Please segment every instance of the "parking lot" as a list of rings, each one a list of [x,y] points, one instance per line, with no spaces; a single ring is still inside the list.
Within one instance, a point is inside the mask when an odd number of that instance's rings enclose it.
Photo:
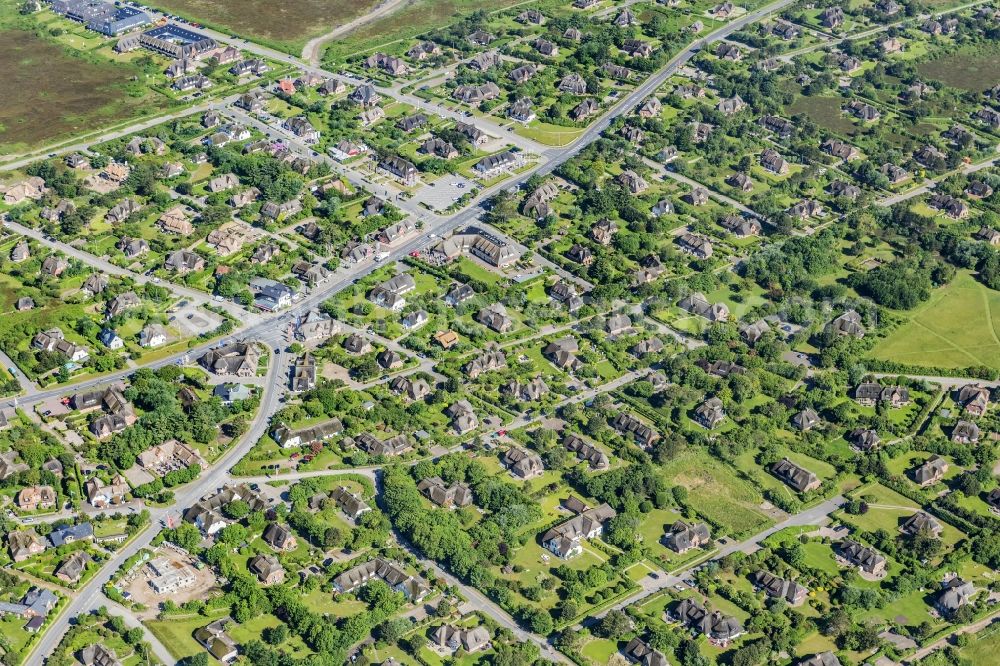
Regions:
[[[423,204],[433,210],[445,210],[462,196],[468,193],[477,186],[475,182],[463,176],[448,175],[435,181],[433,186],[429,185],[422,187],[412,195],[412,200],[418,204]]]
[[[183,337],[192,337],[213,330],[222,323],[222,316],[201,308],[193,304],[187,303],[173,311],[170,315],[169,324],[179,330]]]

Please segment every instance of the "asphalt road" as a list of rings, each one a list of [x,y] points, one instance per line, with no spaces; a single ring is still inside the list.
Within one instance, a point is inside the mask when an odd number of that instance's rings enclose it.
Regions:
[[[259,409],[243,437],[195,482],[181,488],[175,492],[175,504],[168,508],[150,508],[151,526],[111,557],[94,578],[74,594],[70,602],[45,632],[27,657],[26,663],[40,663],[41,659],[51,654],[76,616],[106,604],[102,589],[127,558],[148,546],[161,529],[161,522],[170,517],[177,523],[184,508],[188,507],[207,493],[224,485],[229,479],[229,466],[244,457],[258,440],[266,433],[270,416],[278,407],[281,390],[265,390]],[[282,383],[281,379],[288,367],[291,358],[283,352],[272,357],[267,375],[267,385],[273,387]]]
[[[259,409],[244,436],[196,481],[175,492],[175,504],[170,508],[150,509],[152,525],[112,557],[91,581],[74,594],[68,605],[35,645],[29,658],[37,661],[54,651],[73,618],[104,603],[102,589],[124,560],[150,543],[168,516],[178,521],[182,510],[207,493],[220,487],[229,480],[229,466],[247,454],[257,440],[265,434],[271,415],[277,410],[289,358],[283,351],[277,351],[271,361]],[[577,154],[600,135],[616,117],[630,112],[697,53],[698,49],[711,44],[755,21],[790,4],[793,0],[779,0],[735,20],[704,37],[697,47],[690,48],[673,57],[667,65],[628,94],[570,145],[546,150],[544,162],[504,183],[482,190],[477,204],[453,215],[428,218],[422,236],[415,237],[392,251],[387,261],[398,260],[427,245],[432,233],[441,236],[475,222],[483,212],[482,203],[501,189],[519,187],[534,174],[547,175]],[[228,337],[259,341],[271,347],[283,347],[286,324],[379,267],[381,263],[368,263],[337,270],[328,282],[319,286],[288,310],[268,316],[242,327]],[[297,59],[274,50],[208,30],[202,30],[220,41],[327,77],[348,78],[306,65]],[[120,379],[133,371],[129,370],[38,393],[23,399],[22,403],[30,403]],[[475,590],[461,586],[465,594],[504,624],[513,621]],[[207,343],[149,365],[157,367],[175,363],[184,356],[196,357],[217,343]],[[519,636],[538,642],[549,657],[559,658],[544,641],[515,627]],[[61,152],[86,149],[88,141],[64,148]],[[125,129],[102,137],[106,140],[127,134]],[[204,104],[201,109],[216,108],[223,100]],[[200,107],[192,107],[177,116],[198,112]],[[810,511],[800,515],[808,521]],[[248,315],[241,313],[241,320],[248,321]],[[0,404],[11,405],[13,399]],[[585,393],[576,399],[585,399]]]
[[[169,281],[151,278],[127,269],[119,267],[104,259],[57,240],[48,240],[42,232],[11,221],[6,221],[5,226],[21,235],[31,238],[43,245],[61,252],[109,275],[129,277],[139,284],[153,283],[169,290],[178,298],[182,298],[199,305],[212,303],[210,296],[205,292]],[[259,315],[247,311],[233,302],[216,302],[216,306],[224,308],[231,315],[243,321],[255,321],[259,319]]]
[[[816,506],[794,515],[779,523],[754,535],[744,541],[728,543],[721,547],[708,561],[719,560],[735,552],[751,553],[756,551],[763,540],[775,533],[789,527],[820,525],[828,516],[845,502],[845,498],[839,495]],[[620,610],[662,590],[678,585],[696,569],[705,563],[700,562],[673,574],[645,580],[653,580],[643,585],[643,589],[593,617],[588,619],[589,623],[602,617],[611,610]]]
[[[0,162],[0,171],[19,169],[44,158],[48,155],[66,155],[78,152],[85,152],[93,145],[102,143],[133,134],[162,124],[170,120],[177,119],[212,109],[219,109],[227,104],[228,100],[210,100],[186,108],[180,111],[165,114],[157,115],[98,136],[53,148],[36,151],[9,161]]]

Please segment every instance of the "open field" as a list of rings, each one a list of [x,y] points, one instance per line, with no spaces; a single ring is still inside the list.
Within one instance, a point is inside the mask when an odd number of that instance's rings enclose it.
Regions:
[[[1000,338],[997,333],[1000,314],[1000,294],[978,283],[967,273],[959,273],[950,284],[934,292],[929,300],[910,313],[910,322],[901,326],[877,344],[872,353],[875,358],[909,364],[925,364],[931,366],[954,368],[982,365],[1000,369]]]
[[[787,107],[787,113],[792,114],[804,114],[819,126],[841,134],[850,135],[855,132],[855,126],[842,111],[843,99],[839,97],[817,96],[807,97],[803,96],[795,100],[793,104]]]
[[[944,56],[930,61],[918,64],[917,69],[920,74],[940,81],[949,86],[963,90],[979,92],[990,88],[1000,82],[1000,50],[985,50],[972,53],[966,51]]]
[[[129,81],[136,72],[127,65],[94,62],[76,57],[30,32],[18,30],[0,30],[0,87],[6,91],[17,91],[17,94],[5,94],[0,110],[0,154],[10,153],[139,114],[146,95],[141,87],[131,92]]]
[[[173,656],[181,659],[193,656],[202,650],[193,637],[194,631],[216,619],[198,616],[188,618],[179,618],[173,617],[163,620],[153,620],[147,621],[146,626],[170,651]]]
[[[738,477],[728,467],[697,451],[689,450],[678,456],[664,466],[664,476],[689,489],[688,503],[700,514],[723,527],[731,535],[755,533],[766,527],[771,522],[759,509],[762,498],[758,490]]]
[[[447,25],[478,10],[494,11],[517,4],[524,0],[497,0],[493,2],[485,2],[481,0],[417,0],[407,4],[385,17],[370,23],[328,45],[324,55],[324,60],[341,61],[345,58],[358,53],[373,50],[382,45],[395,41],[416,36],[429,30]],[[172,2],[192,2],[195,0],[168,0]]]
[[[224,31],[237,33],[258,40],[265,40],[273,45],[298,55],[303,45],[309,38],[317,36],[362,14],[378,3],[374,0],[291,0],[279,3],[266,0],[163,0],[158,6]]]

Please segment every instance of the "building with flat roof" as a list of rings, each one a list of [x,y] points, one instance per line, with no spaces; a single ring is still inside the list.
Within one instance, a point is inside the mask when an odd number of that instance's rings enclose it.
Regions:
[[[137,29],[150,23],[150,17],[144,12],[133,7],[121,6],[99,0],[54,0],[51,5],[53,12],[63,15],[68,19],[82,23],[89,29],[110,36],[117,36]]]
[[[216,47],[216,42],[207,36],[172,23],[168,23],[143,32],[139,37],[139,46],[174,59],[198,58]]]
[[[150,576],[149,583],[156,594],[163,595],[172,593],[193,586],[196,581],[196,575],[192,568],[185,564],[162,557],[151,559],[148,565]]]

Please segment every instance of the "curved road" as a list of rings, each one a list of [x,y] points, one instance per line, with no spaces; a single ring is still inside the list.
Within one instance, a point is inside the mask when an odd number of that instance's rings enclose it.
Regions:
[[[314,66],[319,65],[322,53],[322,46],[328,42],[386,15],[394,11],[408,0],[384,0],[370,12],[356,18],[336,28],[325,34],[308,41],[303,49],[302,56],[303,60]]]
[[[373,271],[384,263],[369,262],[362,266],[342,267],[329,280],[285,312],[262,316],[226,337],[254,340],[275,348],[267,374],[260,406],[245,435],[197,480],[175,493],[175,504],[170,508],[150,508],[152,525],[113,556],[93,579],[76,593],[61,614],[56,618],[33,648],[30,657],[36,664],[55,649],[73,618],[104,603],[102,589],[124,560],[150,544],[168,516],[177,520],[183,507],[189,506],[205,494],[220,487],[230,479],[228,467],[247,454],[257,440],[265,434],[270,416],[277,410],[284,383],[284,372],[290,359],[280,347],[284,346],[284,329],[287,323]],[[521,185],[533,175],[547,175],[577,154],[600,135],[616,117],[629,113],[704,47],[724,38],[749,24],[790,4],[794,0],[778,0],[734,20],[699,40],[699,45],[690,47],[670,59],[664,67],[623,98],[570,145],[546,149],[543,163],[502,183],[481,191],[476,204],[453,215],[434,216],[425,223],[422,236],[414,238],[394,250],[386,260],[391,263],[428,244],[427,235],[434,233],[440,236],[475,222],[484,211],[483,203],[500,190]],[[213,31],[205,31],[221,43],[231,43],[244,50],[296,66],[326,77],[346,78],[330,72],[306,65],[301,60],[259,45],[231,38]],[[121,379],[134,371],[130,369],[71,385],[39,392],[20,401],[29,403]],[[218,343],[205,343],[147,366],[159,367],[175,363],[187,356],[196,357]],[[494,615],[499,609],[484,600],[485,607]],[[12,405],[12,399],[0,402],[0,406]],[[241,313],[241,319],[247,322],[247,316]],[[466,591],[474,599],[476,594]]]
[[[149,545],[161,528],[161,521],[165,522],[169,516],[178,521],[182,507],[188,507],[209,491],[221,487],[228,479],[229,465],[246,455],[259,438],[265,434],[270,416],[278,407],[279,391],[265,390],[257,413],[247,431],[237,444],[231,448],[198,480],[175,493],[175,504],[169,508],[149,508],[151,525],[110,558],[96,576],[80,589],[35,645],[25,663],[40,663],[42,657],[46,657],[52,653],[75,617],[90,610],[106,604],[102,589],[126,559]],[[290,358],[282,352],[273,356],[266,377],[268,386],[282,385],[282,378],[277,375],[286,369]]]

